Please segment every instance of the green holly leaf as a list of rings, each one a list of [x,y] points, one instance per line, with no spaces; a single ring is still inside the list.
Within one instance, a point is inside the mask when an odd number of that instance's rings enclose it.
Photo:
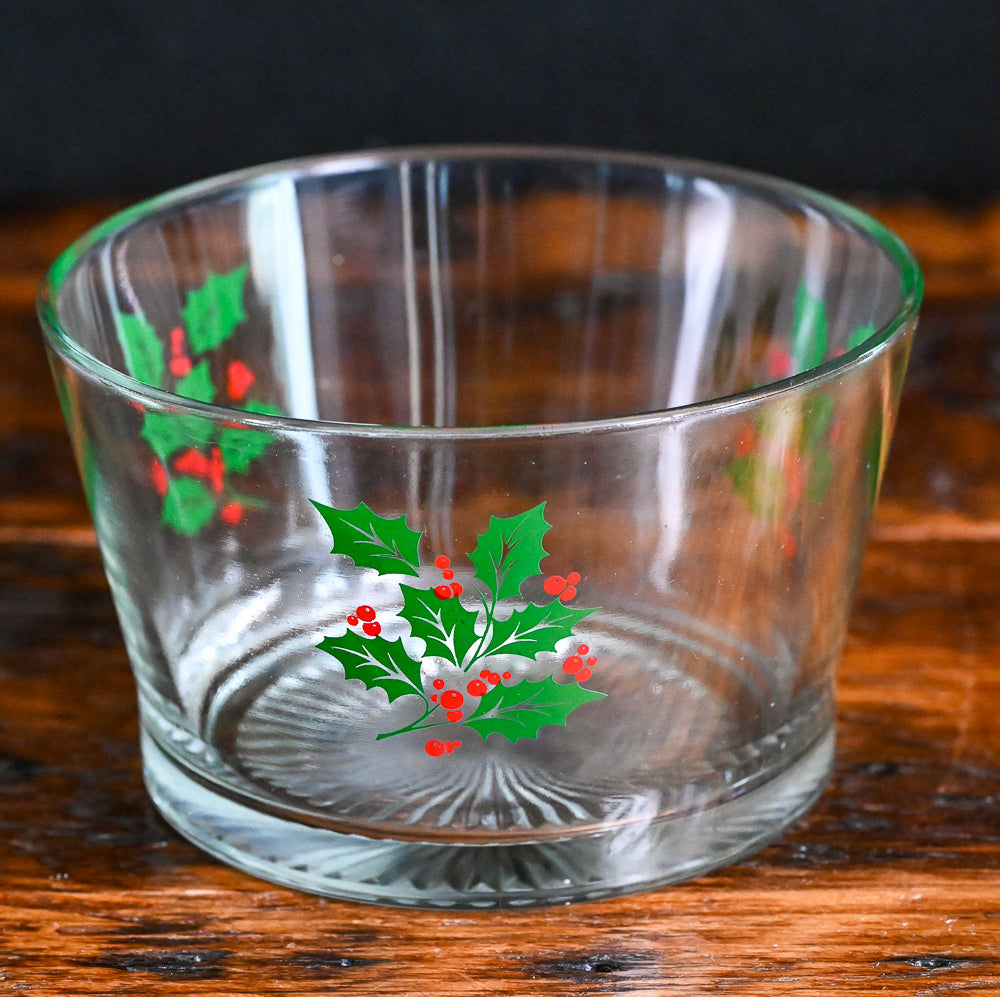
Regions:
[[[543,539],[550,527],[544,518],[544,502],[521,514],[507,518],[492,517],[487,532],[480,536],[475,549],[468,557],[476,569],[475,576],[499,599],[519,596],[522,583],[540,573],[540,562],[548,553],[542,545]]]
[[[834,464],[831,452],[826,448],[816,450],[812,455],[806,491],[807,501],[814,503],[820,501],[826,493],[832,483],[834,475]]]
[[[154,452],[164,462],[177,450],[190,447],[201,449],[207,444],[215,428],[210,420],[197,416],[155,412],[147,412],[144,418],[142,433]]]
[[[834,406],[833,398],[825,393],[814,397],[803,407],[800,438],[801,442],[801,449],[808,451],[813,449],[819,445],[831,422]]]
[[[244,287],[249,268],[247,263],[226,274],[209,274],[203,287],[188,293],[182,313],[191,346],[196,353],[202,353],[218,346],[232,335],[237,325],[245,320],[246,316],[243,305]]]
[[[117,320],[118,337],[123,350],[127,370],[133,377],[145,384],[156,387],[161,387],[165,369],[164,346],[153,326],[141,315],[118,313]]]
[[[219,433],[219,448],[224,467],[229,471],[245,473],[253,462],[263,454],[274,440],[274,435],[259,429],[226,427]]]
[[[425,642],[425,656],[440,656],[459,668],[466,655],[479,638],[474,628],[479,614],[465,607],[458,598],[439,599],[432,590],[420,589],[403,584],[401,588],[404,604],[398,615],[409,623],[412,634]]]
[[[215,399],[216,389],[212,381],[210,368],[208,360],[202,360],[192,368],[190,372],[177,382],[176,392],[183,397],[202,402],[210,403]]]
[[[501,654],[517,654],[534,660],[540,653],[554,651],[559,640],[571,636],[573,629],[580,621],[593,612],[596,608],[573,608],[557,599],[545,605],[528,604],[525,608],[514,611],[508,620],[495,620],[483,656]]]
[[[542,726],[555,725],[564,726],[571,712],[585,703],[604,698],[605,694],[587,689],[574,682],[558,683],[550,676],[538,682],[523,681],[514,686],[496,685],[480,699],[476,709],[463,723],[481,736],[485,741],[490,734],[499,734],[513,743],[522,738],[536,738]]]
[[[379,516],[363,503],[351,510],[343,511],[312,501],[330,529],[333,539],[332,553],[343,554],[351,558],[358,567],[372,567],[381,574],[395,574],[418,575],[418,547],[421,534],[408,528],[403,515],[390,520]]]
[[[825,302],[811,293],[803,282],[799,287],[793,305],[793,313],[791,337],[791,354],[793,362],[793,371],[798,372],[813,368],[822,362],[826,354],[828,342],[828,327]]]
[[[381,637],[366,638],[353,631],[349,630],[339,637],[326,637],[316,646],[334,657],[343,666],[346,678],[361,681],[367,689],[383,689],[391,702],[408,695],[424,696],[420,675],[421,663],[411,659],[402,644],[401,640],[389,641]]]
[[[873,323],[868,323],[857,328],[848,336],[848,349],[851,350],[861,345],[876,334],[876,329]]]
[[[164,522],[178,532],[188,536],[194,536],[211,519],[216,509],[216,499],[201,482],[188,476],[184,476],[170,480],[165,497],[162,517]]]
[[[261,401],[251,399],[243,406],[243,410],[250,413],[271,415],[274,416],[280,416],[284,414],[280,408],[272,404]]]
[[[756,455],[751,454],[731,460],[725,467],[725,471],[731,480],[735,491],[743,498],[754,515],[770,519],[777,519],[785,493],[785,482],[780,472],[766,463],[763,459]]]
[[[237,426],[229,426],[221,431],[219,438],[220,451],[224,466],[229,471],[246,473],[250,465],[263,454],[275,439],[274,435],[263,430],[254,428],[241,428]],[[284,414],[278,407],[265,402],[252,399],[246,402],[243,410],[250,413],[278,416]]]

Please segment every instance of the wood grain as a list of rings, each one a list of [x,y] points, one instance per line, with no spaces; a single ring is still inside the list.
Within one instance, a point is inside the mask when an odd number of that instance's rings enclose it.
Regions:
[[[817,807],[779,842],[740,865],[677,887],[613,901],[533,912],[491,913],[399,911],[332,902],[263,884],[210,860],[173,833],[156,815],[141,786],[132,682],[35,323],[32,298],[43,268],[64,244],[107,211],[100,206],[0,217],[0,678],[0,992],[59,994],[619,994],[994,994],[1000,991],[1000,454],[1000,204],[960,214],[925,204],[874,206],[912,244],[926,271],[929,295],[839,678],[838,764],[831,786]]]

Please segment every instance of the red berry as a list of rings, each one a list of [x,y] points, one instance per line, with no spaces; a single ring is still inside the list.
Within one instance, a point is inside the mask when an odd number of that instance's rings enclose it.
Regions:
[[[512,676],[511,672],[507,671],[503,673],[502,678],[505,680],[509,680],[513,677]]]
[[[577,681],[582,682],[586,682],[592,675],[592,671],[588,668],[582,668],[576,675]]]
[[[558,595],[561,601],[567,602],[573,599],[577,594],[577,589],[573,586],[568,586]]]
[[[477,697],[483,696],[488,690],[487,684],[480,679],[474,679],[467,684],[467,691],[470,696]]]
[[[566,673],[571,675],[575,674],[583,667],[584,663],[581,657],[575,655],[573,656],[567,657],[563,664],[563,669]]]
[[[182,355],[172,357],[169,363],[170,372],[176,377],[181,378],[187,375],[192,370],[192,364],[189,358]]]
[[[566,580],[569,585],[575,585],[579,583],[581,579],[581,575],[577,572],[573,571],[568,575]]]
[[[184,330],[179,326],[172,329],[170,333],[171,352],[172,356],[168,367],[173,375],[177,377],[182,377],[189,373],[192,368],[191,360],[184,354]]]
[[[795,555],[797,547],[795,539],[793,535],[789,529],[784,528],[780,538],[780,548],[785,555],[790,558]]]
[[[461,741],[450,741],[445,743],[445,746],[447,753],[451,753],[461,745]]]
[[[363,620],[368,623],[375,619],[375,610],[370,606],[359,606],[354,612],[358,614],[358,619]]]
[[[550,595],[557,595],[565,589],[567,582],[562,576],[555,575],[546,579],[543,587],[545,592]]]
[[[435,560],[435,566],[442,570],[450,567],[450,559],[444,555],[440,555]]]
[[[435,693],[430,696],[430,700],[433,702],[437,702],[438,698],[437,694]]]
[[[191,448],[184,451],[174,462],[174,467],[179,473],[199,477],[205,477],[209,474],[210,466],[209,459],[198,450]]]
[[[792,358],[790,354],[777,346],[773,346],[768,349],[766,360],[766,369],[768,377],[777,378],[783,378],[789,375],[792,370]]]
[[[745,456],[752,451],[756,442],[756,432],[752,426],[748,426],[743,429],[740,436],[737,441],[735,448],[736,455],[739,457]]]
[[[456,582],[452,582],[450,587],[455,597],[460,596],[463,590],[463,587],[460,583]]]
[[[464,700],[463,694],[455,690],[448,690],[441,695],[440,700],[441,705],[448,710],[455,710],[463,704]]]
[[[463,715],[461,711],[457,710],[453,710],[446,713],[446,717],[448,721],[453,723],[461,721]]]
[[[441,600],[446,600],[452,597],[453,593],[452,588],[447,585],[441,585],[434,588],[434,593],[437,598]]]
[[[433,681],[432,685],[435,689],[439,690],[443,689],[445,685],[445,680],[438,678]]]
[[[500,673],[490,672],[486,680],[492,685],[498,685],[501,680],[501,676],[498,674]]]
[[[220,449],[216,446],[211,449],[208,471],[209,482],[214,492],[218,494],[222,492],[224,487],[223,477],[225,468],[223,463]]]
[[[163,464],[158,459],[153,459],[150,468],[150,477],[155,490],[161,497],[166,494],[168,486],[168,482],[166,470]]]
[[[368,635],[372,637],[378,636],[381,631],[381,625],[377,622],[365,622],[362,627],[363,631]]]
[[[480,677],[487,680],[491,672],[487,669],[480,671]]]
[[[597,662],[597,656],[592,656],[587,659],[587,665],[592,667],[596,666]]]
[[[244,511],[242,505],[237,502],[230,502],[223,506],[220,512],[220,516],[226,524],[235,525],[241,521]]]
[[[783,468],[785,476],[787,502],[792,505],[797,504],[801,498],[804,488],[802,470],[797,456],[789,450],[785,455],[783,462]]]
[[[454,571],[450,569],[443,570],[442,576],[445,581],[451,581],[454,577]]]
[[[589,651],[589,645],[583,643],[578,646],[577,650],[577,654],[582,655],[586,655]]]
[[[229,395],[233,400],[240,401],[244,399],[249,389],[256,380],[254,373],[241,360],[234,360],[227,366],[227,390]]]
[[[431,740],[425,743],[425,750],[430,756],[435,757],[443,755],[446,750],[445,744],[438,740]]]

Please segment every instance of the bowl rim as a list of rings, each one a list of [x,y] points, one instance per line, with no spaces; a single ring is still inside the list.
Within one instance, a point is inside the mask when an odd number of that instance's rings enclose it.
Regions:
[[[915,326],[923,295],[923,277],[915,257],[898,236],[876,219],[845,201],[802,184],[755,171],[696,159],[652,153],[552,145],[496,144],[453,144],[408,146],[297,157],[227,172],[174,188],[119,210],[78,237],[55,259],[42,280],[37,297],[37,313],[49,347],[68,362],[131,400],[148,407],[186,412],[272,431],[300,431],[351,436],[442,440],[505,437],[533,437],[628,430],[747,409],[783,395],[836,380],[855,368],[867,365]],[[656,170],[690,180],[701,179],[740,189],[761,200],[778,198],[803,205],[848,224],[878,246],[896,268],[900,279],[900,296],[892,318],[854,348],[801,372],[741,391],[673,407],[616,416],[546,423],[457,426],[366,424],[254,413],[191,399],[147,384],[110,365],[79,345],[59,320],[56,302],[70,274],[94,248],[148,219],[194,201],[271,185],[276,181],[375,171],[404,165],[517,159],[532,162],[580,163]]]

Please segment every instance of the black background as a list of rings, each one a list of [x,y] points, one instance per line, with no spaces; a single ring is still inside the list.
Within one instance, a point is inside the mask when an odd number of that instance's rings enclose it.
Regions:
[[[786,2],[723,3],[663,0],[352,0],[221,0],[174,0],[170,4],[130,0],[0,0],[0,203],[63,201],[82,196],[138,196],[226,170],[291,156],[383,146],[463,142],[524,142],[648,150],[715,160],[781,175],[843,194],[920,194],[974,202],[1000,190],[1000,4],[994,0]]]

